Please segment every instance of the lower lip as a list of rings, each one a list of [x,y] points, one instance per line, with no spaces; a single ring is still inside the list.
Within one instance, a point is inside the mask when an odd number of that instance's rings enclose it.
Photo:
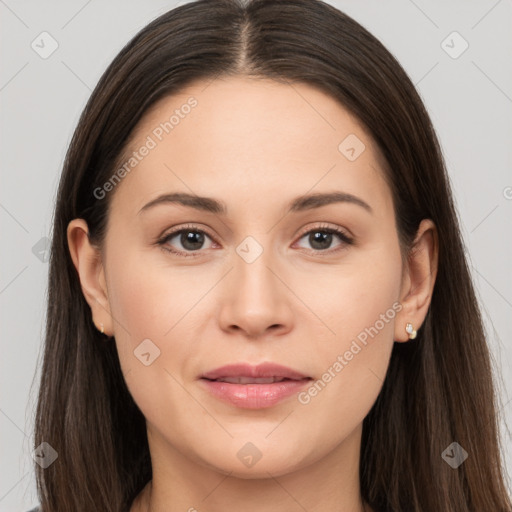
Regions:
[[[272,407],[282,400],[298,392],[305,386],[310,383],[311,379],[293,380],[288,380],[267,384],[238,384],[216,381],[212,381],[202,378],[201,380],[212,394],[216,397],[240,408],[251,409],[258,409]]]

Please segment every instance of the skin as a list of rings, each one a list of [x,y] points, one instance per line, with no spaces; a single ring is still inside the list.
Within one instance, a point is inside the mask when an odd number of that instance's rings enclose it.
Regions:
[[[129,149],[137,151],[152,131],[192,95],[199,102],[110,193],[112,200],[105,243],[101,250],[88,243],[86,222],[77,218],[67,226],[70,252],[96,327],[101,327],[116,345],[128,388],[145,417],[154,477],[133,503],[131,511],[226,511],[268,512],[321,511],[364,512],[358,479],[362,424],[381,390],[394,342],[410,342],[404,327],[408,321],[418,330],[427,315],[436,276],[438,245],[436,227],[429,219],[421,222],[407,265],[402,266],[391,193],[383,177],[381,156],[364,127],[333,98],[306,84],[289,85],[239,76],[195,83],[154,106],[140,122]],[[380,329],[326,386],[305,405],[292,396],[269,408],[250,410],[227,404],[210,395],[197,379],[204,372],[232,362],[278,362],[319,380],[364,329],[374,325],[396,303],[402,309]],[[183,191],[224,201],[229,212],[225,216],[176,204],[162,204],[138,213],[141,208],[159,194]],[[369,203],[372,213],[352,203],[336,203],[287,215],[288,202],[308,192],[345,191]],[[154,243],[159,237],[189,223],[208,232],[203,244],[183,246],[178,235],[165,243],[169,248],[199,255],[195,257],[172,255]],[[350,162],[337,148],[347,134],[355,134],[367,146],[357,159]],[[334,234],[330,243],[315,245],[313,237],[320,226],[339,227],[356,241],[350,246]],[[248,264],[235,250],[248,235],[254,238],[264,250],[256,260]],[[147,337],[160,349],[160,356],[146,367],[133,352]],[[242,464],[236,453],[248,442],[252,442],[263,456],[252,468]]]

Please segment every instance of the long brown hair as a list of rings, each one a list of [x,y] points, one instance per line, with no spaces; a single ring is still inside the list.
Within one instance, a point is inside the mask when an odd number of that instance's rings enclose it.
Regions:
[[[118,54],[98,82],[80,118],[65,159],[56,201],[50,261],[46,334],[35,424],[35,447],[47,441],[59,455],[56,461],[45,469],[35,464],[39,498],[44,512],[95,511],[124,511],[152,476],[144,416],[134,402],[125,384],[114,342],[106,343],[91,321],[91,311],[82,294],[78,276],[70,258],[66,235],[67,224],[74,218],[86,219],[92,241],[102,247],[111,194],[99,201],[93,192],[113,175],[137,122],[156,101],[199,79],[207,80],[240,74],[314,86],[335,98],[368,128],[384,157],[383,171],[392,192],[401,250],[407,255],[421,219],[431,218],[437,226],[439,241],[439,267],[430,308],[415,342],[395,343],[382,391],[363,423],[360,471],[361,496],[377,511],[410,512],[511,512],[500,454],[498,400],[481,316],[470,276],[446,170],[437,137],[423,103],[405,71],[380,42],[352,18],[320,0],[199,0],[172,9],[145,26]],[[469,457],[455,470],[441,456],[452,442],[459,442]]]

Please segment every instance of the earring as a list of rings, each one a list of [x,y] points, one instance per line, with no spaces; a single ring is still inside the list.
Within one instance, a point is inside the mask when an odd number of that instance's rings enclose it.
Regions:
[[[413,329],[413,327],[411,323],[407,323],[405,329],[406,331],[409,335],[409,339],[415,339],[417,335],[417,331]]]
[[[101,325],[101,329],[100,330],[103,335],[104,333],[104,325],[103,323],[99,324]]]

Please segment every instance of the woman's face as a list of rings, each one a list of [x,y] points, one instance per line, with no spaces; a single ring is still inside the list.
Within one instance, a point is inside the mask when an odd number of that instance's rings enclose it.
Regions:
[[[408,319],[401,316],[402,268],[391,194],[383,176],[376,147],[365,129],[336,100],[307,85],[235,77],[198,83],[160,101],[141,121],[129,149],[133,158],[97,196],[113,194],[103,255],[103,273],[110,316],[100,309],[107,333],[114,336],[127,386],[146,419],[152,457],[181,457],[210,468],[244,478],[282,475],[358,444],[362,421],[376,400],[384,380],[394,340],[405,341],[404,326]],[[253,366],[268,362],[283,365],[311,379],[278,384],[211,383],[201,376],[225,365],[242,363]],[[314,194],[340,194],[335,200],[297,201]],[[171,194],[191,195],[183,203],[161,199]]]

